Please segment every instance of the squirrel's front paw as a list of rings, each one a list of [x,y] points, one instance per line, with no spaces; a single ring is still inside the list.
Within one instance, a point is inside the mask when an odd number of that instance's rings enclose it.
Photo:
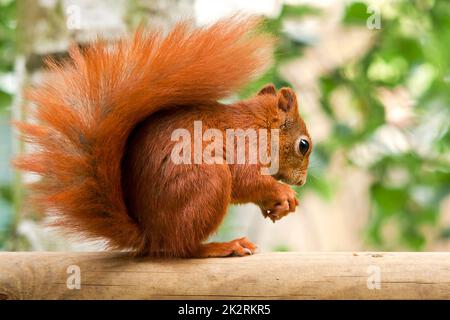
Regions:
[[[269,217],[273,222],[279,220],[291,212],[294,212],[298,203],[298,201],[295,196],[295,191],[290,187],[288,185],[280,184],[271,199],[266,199],[262,201],[259,205],[261,209],[262,213],[265,218]]]

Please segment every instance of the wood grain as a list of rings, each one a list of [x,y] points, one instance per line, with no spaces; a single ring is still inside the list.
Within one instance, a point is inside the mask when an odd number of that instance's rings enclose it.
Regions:
[[[344,252],[322,253],[269,253],[240,258],[225,258],[181,260],[132,259],[121,253],[86,253],[4,252],[0,255],[0,299],[450,299],[450,253],[358,253]],[[80,289],[67,289],[68,267],[74,265],[80,267],[81,283]],[[380,270],[380,289],[368,289],[368,279],[373,270]]]

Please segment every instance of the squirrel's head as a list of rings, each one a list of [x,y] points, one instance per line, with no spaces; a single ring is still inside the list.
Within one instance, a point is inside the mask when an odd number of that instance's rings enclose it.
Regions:
[[[273,84],[268,84],[261,89],[258,93],[259,96],[266,96],[266,103],[270,103],[271,117],[270,115],[271,127],[279,129],[279,167],[278,172],[273,176],[277,179],[289,184],[302,186],[306,181],[309,159],[312,149],[312,141],[304,121],[300,115],[296,96],[294,92],[291,88],[281,88],[278,92]]]

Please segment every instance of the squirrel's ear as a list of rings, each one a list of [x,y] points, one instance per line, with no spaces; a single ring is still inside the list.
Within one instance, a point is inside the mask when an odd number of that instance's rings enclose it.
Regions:
[[[294,92],[291,88],[283,87],[285,88],[280,89],[278,96],[278,107],[282,110],[286,112],[290,111],[291,110],[295,107],[297,102],[295,93]]]
[[[267,94],[276,95],[276,89],[274,85],[272,84],[266,84],[258,93],[258,95],[263,95]]]

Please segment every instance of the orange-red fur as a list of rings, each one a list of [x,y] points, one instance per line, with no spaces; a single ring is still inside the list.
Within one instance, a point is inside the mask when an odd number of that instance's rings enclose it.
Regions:
[[[219,227],[229,203],[256,202],[264,211],[271,209],[274,221],[295,209],[297,201],[291,188],[275,179],[298,183],[292,179],[306,174],[309,153],[303,158],[293,157],[292,146],[299,134],[309,135],[298,113],[295,96],[291,90],[286,88],[277,93],[270,85],[252,99],[227,106],[217,102],[243,85],[269,65],[273,38],[255,31],[260,21],[254,18],[231,18],[222,20],[207,28],[192,29],[188,23],[179,23],[166,37],[158,32],[137,31],[133,38],[128,38],[110,43],[99,40],[85,49],[71,48],[69,61],[61,64],[49,61],[49,75],[40,86],[31,90],[29,96],[36,106],[34,116],[39,124],[19,123],[19,127],[27,138],[39,148],[32,154],[24,156],[16,161],[18,168],[37,173],[42,177],[33,190],[37,203],[57,218],[55,224],[92,239],[106,239],[110,248],[129,249],[136,253],[157,256],[195,257],[241,255],[254,251],[255,246],[244,238],[222,244],[203,244],[204,240]],[[258,165],[174,165],[169,158],[174,142],[169,138],[175,128],[192,129],[193,120],[202,120],[205,128],[281,128],[280,175],[273,177],[260,175]]]

